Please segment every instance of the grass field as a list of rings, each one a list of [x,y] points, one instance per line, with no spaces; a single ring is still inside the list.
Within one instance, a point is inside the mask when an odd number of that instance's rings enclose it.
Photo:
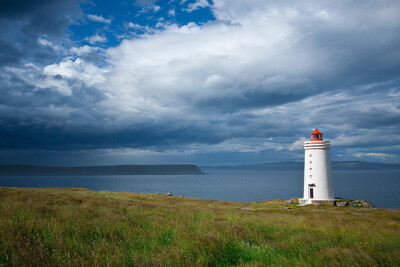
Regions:
[[[123,265],[138,266],[228,266],[232,265],[251,266],[277,265],[282,266],[296,265],[305,266],[400,266],[400,210],[344,207],[297,206],[279,201],[267,201],[259,203],[236,203],[147,194],[100,192],[83,189],[44,189],[0,188],[0,266],[48,265],[101,266],[119,266]]]

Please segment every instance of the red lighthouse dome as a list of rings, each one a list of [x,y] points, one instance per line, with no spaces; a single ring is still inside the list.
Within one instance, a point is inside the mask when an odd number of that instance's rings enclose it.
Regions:
[[[322,141],[323,139],[323,133],[321,132],[316,128],[310,135],[311,135],[311,141]]]

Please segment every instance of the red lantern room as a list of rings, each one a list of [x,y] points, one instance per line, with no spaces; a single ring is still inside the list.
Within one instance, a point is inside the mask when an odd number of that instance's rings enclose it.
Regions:
[[[314,131],[310,134],[311,136],[311,141],[322,141],[323,139],[323,133],[319,131],[318,130],[316,127],[315,131]]]

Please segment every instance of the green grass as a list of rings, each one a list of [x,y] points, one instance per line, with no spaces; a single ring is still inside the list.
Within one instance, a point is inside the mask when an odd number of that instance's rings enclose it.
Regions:
[[[140,266],[229,266],[233,265],[252,266],[278,265],[283,266],[400,266],[400,210],[342,207],[298,206],[280,201],[267,201],[259,203],[236,203],[146,194],[99,192],[82,189],[44,189],[0,188],[0,266],[48,265],[113,266],[119,265]]]

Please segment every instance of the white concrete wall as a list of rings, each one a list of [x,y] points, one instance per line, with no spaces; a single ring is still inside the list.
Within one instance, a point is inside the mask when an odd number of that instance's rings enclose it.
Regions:
[[[315,147],[309,145],[309,141],[305,143],[305,153],[304,176],[304,190],[303,194],[304,199],[310,200],[309,189],[310,188],[309,184],[315,184],[315,187],[312,187],[314,192],[314,196],[313,200],[335,200],[334,191],[332,175],[330,154],[329,143],[324,146],[319,145]]]

